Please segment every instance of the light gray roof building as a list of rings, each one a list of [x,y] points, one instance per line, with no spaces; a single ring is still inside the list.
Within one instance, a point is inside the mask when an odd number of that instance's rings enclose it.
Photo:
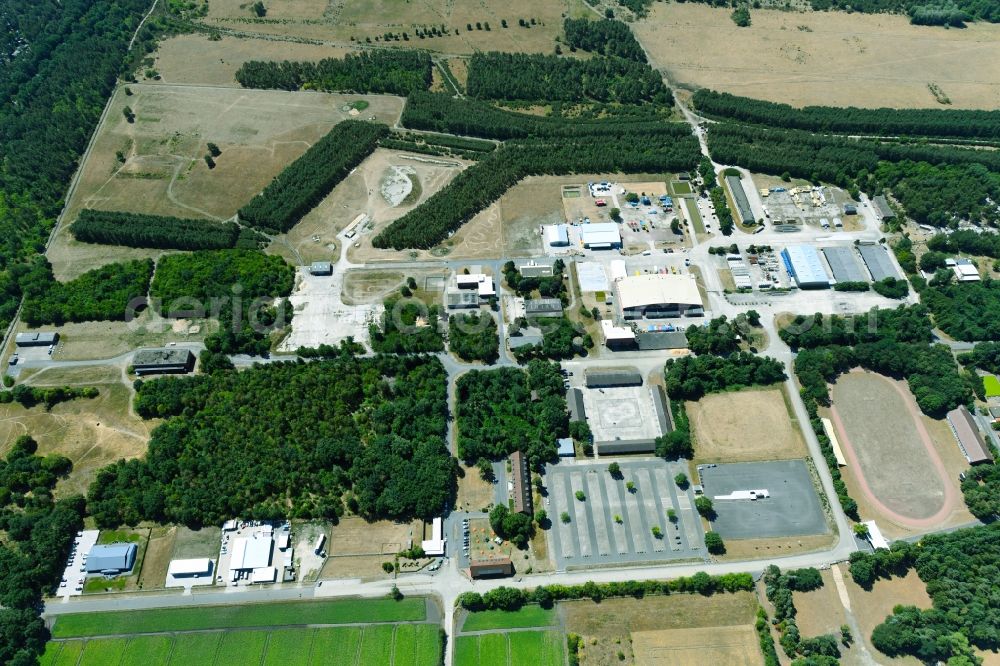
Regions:
[[[136,543],[117,543],[108,545],[95,545],[88,554],[86,565],[86,572],[90,574],[119,574],[131,570],[135,562],[137,551]]]
[[[886,249],[880,245],[859,245],[858,250],[873,279],[877,282],[889,277],[898,279],[900,277],[888,255]]]
[[[830,267],[837,282],[867,282],[869,277],[857,259],[853,249],[849,247],[830,247],[821,249]]]
[[[30,332],[18,333],[15,340],[16,346],[22,347],[31,346],[49,346],[57,343],[59,339],[59,332],[52,332],[39,331],[35,332]]]
[[[993,459],[973,417],[967,408],[963,405],[947,414],[947,420],[962,451],[969,463],[973,465],[993,462]]]
[[[746,225],[755,224],[754,216],[739,176],[726,176],[726,181],[732,194],[734,202],[738,210],[736,211],[742,223]]]
[[[310,273],[315,276],[327,276],[332,275],[333,267],[331,262],[317,261],[319,262],[313,262],[310,267]]]
[[[544,298],[540,299],[530,299],[525,301],[525,316],[532,316],[560,315],[563,310],[561,299],[552,298]]]
[[[799,288],[824,288],[829,286],[829,280],[819,255],[815,248],[810,245],[790,245],[781,251],[781,256],[787,270]]]
[[[575,450],[574,443],[572,438],[560,438],[557,440],[558,452],[558,457],[575,457]]]
[[[567,404],[570,415],[569,422],[582,421],[586,421],[586,415],[585,408],[581,389],[576,388],[572,388],[567,391]]]
[[[596,442],[595,445],[599,455],[626,454],[649,453],[655,452],[655,439],[637,439],[635,440],[619,440]]]
[[[895,214],[884,195],[880,195],[873,198],[872,201],[874,207],[881,219],[895,219]]]
[[[480,299],[478,293],[474,291],[463,290],[457,291],[448,291],[445,296],[446,306],[451,309],[478,308],[480,304]]]

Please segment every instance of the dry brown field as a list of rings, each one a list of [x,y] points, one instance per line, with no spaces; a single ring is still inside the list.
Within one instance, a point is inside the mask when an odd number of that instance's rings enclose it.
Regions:
[[[633,632],[632,637],[632,648],[636,664],[669,664],[679,666],[701,666],[707,662],[717,666],[749,666],[763,664],[763,656],[757,643],[757,636],[753,625],[737,625],[737,626]]]
[[[1000,46],[1000,26],[974,22],[962,31],[911,25],[905,16],[858,14],[838,12],[785,12],[774,10],[752,10],[752,27],[739,29],[729,17],[730,10],[691,3],[656,3],[648,18],[633,24],[633,30],[651,56],[652,64],[666,73],[672,83],[694,88],[703,87],[800,106],[810,104],[869,107],[995,108],[1000,105]],[[939,105],[927,86],[937,83],[953,103],[948,107]]]
[[[696,402],[687,402],[686,407],[695,438],[696,462],[742,462],[804,458],[807,454],[805,444],[797,424],[792,419],[786,406],[783,389],[753,390],[708,395]]]
[[[832,574],[830,570],[821,571],[823,586],[819,589],[807,592],[794,592],[793,599],[796,609],[796,622],[803,637],[812,637],[829,633],[835,634],[839,633],[841,625],[845,623],[846,619]]]
[[[244,62],[251,60],[316,60],[333,57],[341,58],[353,49],[333,46],[262,39],[242,38],[223,36],[217,41],[211,41],[204,33],[190,33],[171,37],[162,41],[154,55],[153,67],[161,77],[159,81],[145,79],[149,84],[193,84],[232,87],[239,87],[234,74]]]
[[[725,541],[726,549],[725,555],[718,557],[719,561],[738,561],[779,557],[827,550],[835,543],[837,538],[834,533],[819,535],[808,535],[796,537],[749,539],[730,539]]]
[[[86,380],[84,384],[97,386],[100,391],[99,397],[92,399],[78,399],[56,405],[47,413],[42,405],[27,409],[15,404],[0,404],[0,456],[5,456],[16,439],[22,435],[31,435],[38,443],[39,455],[57,453],[71,459],[74,468],[68,479],[61,481],[56,490],[57,495],[85,494],[99,469],[122,458],[133,458],[144,454],[151,430],[157,423],[144,421],[131,414],[131,389],[118,382],[108,384]]]
[[[463,473],[458,480],[458,493],[456,505],[456,510],[473,511],[478,511],[492,505],[495,498],[494,485],[482,479],[478,468],[462,466]]]
[[[161,85],[132,84],[115,91],[107,117],[98,130],[94,146],[82,166],[80,180],[68,204],[66,220],[71,223],[83,207],[204,219],[227,219],[338,122],[349,117],[343,106],[362,97],[371,104],[363,115],[391,125],[398,120],[404,102],[400,97],[366,96]],[[111,261],[157,256],[157,251],[86,244],[74,240],[67,224],[62,224],[47,253],[58,279],[68,279]],[[223,151],[210,171],[202,159],[210,141]],[[135,123],[128,123],[122,112],[127,105],[135,112]]]
[[[148,307],[131,322],[103,321],[68,323],[59,326],[60,342],[53,355],[53,360],[66,361],[109,359],[123,355],[141,347],[163,346],[171,342],[199,342],[208,334],[215,331],[218,326],[217,320],[166,320],[155,313]],[[22,323],[17,330],[32,330]]]
[[[370,523],[357,516],[349,516],[341,519],[339,523],[333,527],[327,551],[330,556],[363,555],[391,556],[407,547],[410,540],[419,541],[423,532],[422,522],[418,520],[407,523],[394,523],[390,521],[378,521]]]
[[[758,605],[756,595],[750,592],[707,596],[680,594],[662,597],[652,595],[641,600],[623,599],[607,599],[598,604],[588,601],[572,601],[559,603],[566,631],[582,636],[581,662],[587,664],[711,663],[704,659],[700,662],[686,661],[691,654],[679,648],[694,646],[703,638],[716,632],[739,635],[748,627],[752,639],[748,644],[752,649],[745,653],[745,661],[725,661],[730,651],[712,652],[712,657],[720,659],[719,663],[756,664],[761,658],[752,627]],[[664,655],[656,653],[665,646],[677,649],[671,656],[680,661],[664,660]],[[621,661],[616,657],[620,650],[627,658]],[[706,649],[713,643],[702,643]]]
[[[163,588],[165,584],[167,571],[171,557],[176,527],[157,526],[150,529],[141,571],[136,582],[138,588],[146,590]]]
[[[213,0],[210,4],[210,13],[202,22],[208,27],[225,28],[248,34],[271,35],[288,38],[314,40],[346,46],[369,39],[373,43],[385,33],[408,33],[409,40],[389,41],[384,44],[401,48],[422,48],[444,53],[468,54],[477,51],[551,52],[555,46],[555,38],[561,34],[563,15],[581,16],[596,15],[580,0],[553,0],[541,3],[530,0],[480,0],[476,2],[456,2],[452,0],[427,0],[423,2],[404,0],[287,0],[269,5],[266,17],[259,19],[253,16],[248,3],[243,0]],[[447,36],[420,39],[416,35],[416,29],[433,27],[446,31]],[[517,21],[522,18],[536,24],[521,28]],[[490,30],[475,28],[477,22],[490,24]],[[509,27],[502,28],[504,18]]]

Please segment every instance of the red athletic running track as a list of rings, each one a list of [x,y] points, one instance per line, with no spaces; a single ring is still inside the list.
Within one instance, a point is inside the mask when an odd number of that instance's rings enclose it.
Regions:
[[[919,437],[925,448],[928,459],[936,470],[944,488],[944,501],[940,510],[929,518],[919,519],[906,516],[891,509],[879,500],[869,485],[852,443],[848,437],[841,418],[835,406],[830,407],[831,419],[835,425],[843,452],[850,466],[857,472],[855,476],[860,487],[866,498],[879,512],[892,521],[906,528],[921,529],[938,526],[948,518],[958,505],[958,493],[954,485],[948,481],[948,474],[920,418],[920,412],[913,398],[898,382],[883,378],[891,383],[893,387],[900,395],[915,425]]]

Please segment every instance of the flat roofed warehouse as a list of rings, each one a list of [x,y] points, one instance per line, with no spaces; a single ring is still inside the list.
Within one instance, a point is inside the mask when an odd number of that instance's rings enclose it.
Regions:
[[[17,347],[40,346],[48,346],[56,344],[59,339],[59,332],[40,332],[30,332],[18,333],[15,339],[15,343]]]
[[[888,251],[882,245],[866,245],[862,244],[857,247],[863,260],[871,275],[873,280],[878,281],[888,278],[899,278],[899,275],[888,255]]]
[[[969,410],[964,405],[947,413],[947,419],[963,453],[971,465],[994,462],[985,442]]]
[[[585,379],[587,388],[637,387],[643,385],[643,379],[641,374],[637,370],[629,368],[621,369],[609,369],[605,370],[595,369],[586,370]]]
[[[683,274],[649,274],[645,275],[628,276],[615,282],[614,288],[624,319],[677,317],[678,316],[702,316],[704,312],[704,305],[694,276]]]
[[[561,299],[530,299],[525,301],[525,315],[529,317],[534,316],[560,315],[563,309]]]
[[[193,558],[191,559],[182,559],[172,560],[168,566],[168,576],[177,577],[200,577],[212,574],[213,562],[210,558]]]
[[[824,268],[818,252],[812,245],[790,245],[780,252],[787,271],[794,280],[799,288],[825,288],[829,286],[829,278]]]
[[[470,574],[472,578],[496,577],[501,576],[510,576],[514,574],[514,568],[510,558],[499,558],[494,560],[482,560],[470,562]]]
[[[880,195],[872,198],[872,203],[877,213],[881,219],[895,219],[895,214],[884,195]]]
[[[513,505],[516,512],[523,513],[530,516],[533,512],[532,489],[530,481],[530,472],[527,457],[518,449],[510,456],[513,491]]]
[[[118,574],[131,570],[134,565],[137,553],[137,546],[133,543],[118,543],[107,545],[95,545],[90,551],[87,557],[86,572],[90,574]]]
[[[579,231],[581,241],[584,247],[590,249],[615,249],[623,246],[619,229],[617,223],[593,223],[580,226]]]
[[[837,282],[868,282],[868,274],[861,266],[852,248],[848,247],[828,247],[821,250],[826,259]]]
[[[237,570],[245,570],[256,569],[270,566],[273,551],[274,541],[270,537],[258,536],[242,537],[234,539],[230,564],[230,569]]]
[[[564,224],[558,224],[556,225],[548,225],[544,227],[543,235],[547,246],[554,247],[564,247],[569,245],[568,227]]]
[[[194,354],[189,349],[169,348],[154,348],[152,349],[140,349],[134,354],[132,363],[134,371],[138,375],[172,373],[188,373],[193,370],[195,362]]]
[[[752,225],[755,221],[752,210],[741,182],[741,179],[737,176],[730,175],[725,178],[732,194],[734,202],[738,210],[739,217],[744,225]]]

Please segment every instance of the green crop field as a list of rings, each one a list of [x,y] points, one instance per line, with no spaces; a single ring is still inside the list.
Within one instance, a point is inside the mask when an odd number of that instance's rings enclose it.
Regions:
[[[547,631],[530,631],[459,636],[456,641],[455,652],[455,666],[502,666],[518,664],[532,664],[532,666],[560,666],[565,663],[564,638],[560,631],[551,630]]]
[[[469,632],[496,629],[540,627],[554,626],[557,622],[555,611],[551,609],[544,609],[537,605],[528,605],[515,612],[497,610],[472,613],[468,615],[462,627],[462,632]]]
[[[993,375],[987,375],[983,377],[983,382],[987,398],[1000,396],[1000,379]]]
[[[670,186],[672,191],[674,195],[684,195],[692,193],[692,189],[690,183],[685,181],[671,181]]]
[[[41,660],[43,666],[74,666],[115,664],[148,666],[187,665],[223,666],[257,664],[291,666],[381,666],[392,663],[396,666],[434,666],[439,663],[441,651],[439,627],[433,624],[376,624],[365,626],[263,630],[231,630],[136,636],[129,638],[81,638],[50,642]]]
[[[110,612],[60,615],[57,619],[52,631],[54,637],[61,638],[125,634],[266,626],[396,622],[401,621],[421,621],[425,619],[425,601],[421,598],[409,598],[397,602],[389,599],[270,603],[165,609],[136,612]]]

